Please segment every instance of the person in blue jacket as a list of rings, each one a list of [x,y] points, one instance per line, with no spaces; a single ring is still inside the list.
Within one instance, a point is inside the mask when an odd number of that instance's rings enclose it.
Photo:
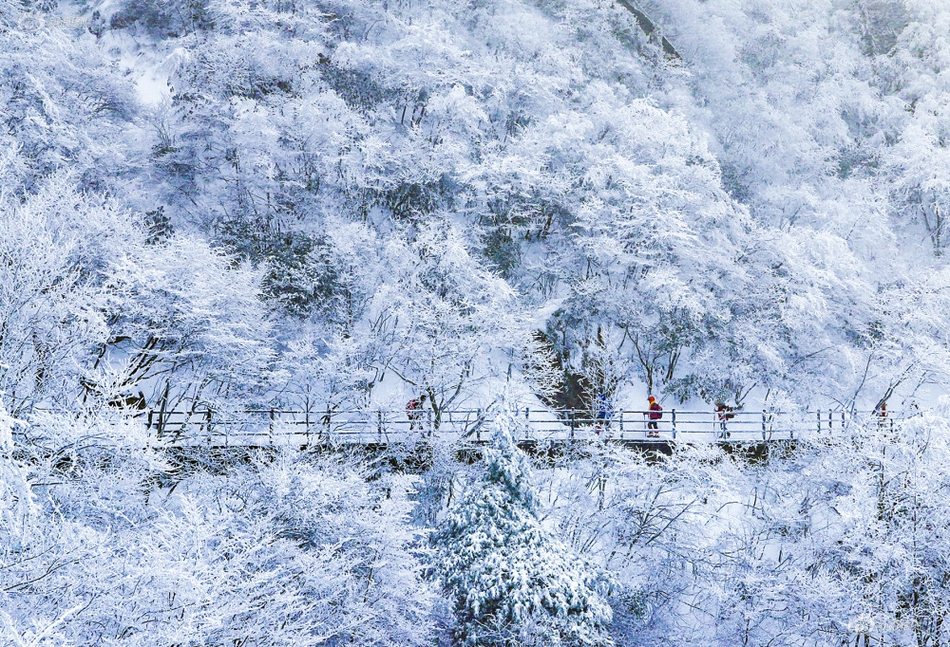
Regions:
[[[609,428],[612,417],[612,411],[607,396],[603,393],[598,393],[596,401],[595,432],[599,435],[604,428]]]

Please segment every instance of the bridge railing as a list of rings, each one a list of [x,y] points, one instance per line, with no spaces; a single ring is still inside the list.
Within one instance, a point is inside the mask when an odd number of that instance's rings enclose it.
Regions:
[[[315,411],[268,409],[255,409],[236,412],[200,411],[148,411],[148,430],[164,442],[179,445],[246,446],[251,445],[305,445],[323,443],[384,444],[395,442],[410,442],[434,435],[471,441],[484,441],[490,438],[489,414],[483,409],[463,409],[440,412],[438,416],[431,410],[412,411],[379,409]],[[516,412],[523,421],[518,440],[528,441],[609,439],[633,442],[673,441],[696,442],[730,442],[778,440],[841,432],[855,420],[866,421],[874,416],[873,412],[816,411],[800,413],[738,410],[727,412],[666,409],[658,420],[652,418],[653,412],[645,410],[589,411],[522,408]],[[893,423],[893,418],[877,418],[881,422]]]

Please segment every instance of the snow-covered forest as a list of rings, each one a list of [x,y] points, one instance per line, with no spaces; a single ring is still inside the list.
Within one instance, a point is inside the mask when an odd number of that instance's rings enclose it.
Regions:
[[[940,647],[950,641],[950,402],[950,21],[950,4],[941,0],[0,0],[0,646],[338,646],[343,645]],[[143,422],[143,410],[237,413],[251,409],[321,412],[396,410],[422,395],[429,421],[458,408],[483,410],[491,442],[473,454],[435,432],[423,451],[400,445],[371,452],[289,448],[184,459]],[[714,443],[669,443],[669,455],[599,441],[572,453],[524,454],[521,407],[645,409],[650,394],[666,407],[782,412],[833,411],[856,421],[840,433],[801,438],[756,458]]]

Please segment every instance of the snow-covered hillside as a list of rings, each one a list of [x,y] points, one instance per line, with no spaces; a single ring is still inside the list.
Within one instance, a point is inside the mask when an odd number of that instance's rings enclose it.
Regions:
[[[0,632],[9,644],[416,644],[438,639],[584,643],[571,623],[468,630],[452,622],[523,622],[527,607],[481,616],[447,576],[420,577],[430,557],[423,536],[444,518],[456,484],[495,493],[496,478],[442,456],[418,480],[355,464],[288,462],[240,473],[236,494],[209,473],[143,504],[132,491],[165,469],[163,456],[112,405],[140,397],[146,408],[183,411],[399,409],[422,394],[435,419],[456,408],[502,411],[515,406],[643,409],[650,393],[667,407],[825,410],[930,413],[894,433],[871,424],[869,441],[806,447],[786,463],[744,471],[711,447],[654,464],[596,453],[570,470],[526,475],[525,487],[568,488],[577,508],[562,509],[557,495],[497,523],[538,535],[524,546],[566,546],[591,562],[578,607],[530,603],[553,613],[589,613],[590,643],[669,644],[939,644],[946,601],[941,551],[918,552],[917,540],[943,545],[943,396],[950,377],[950,224],[950,7],[942,0],[261,0],[0,0],[0,398],[14,420],[0,417],[0,529],[7,541],[0,574]],[[290,480],[314,497],[333,497],[352,480],[364,499],[345,517],[375,529],[353,553],[347,532],[300,539],[301,528],[334,526],[337,512],[267,508],[288,495]],[[163,580],[152,571],[130,581],[115,560],[141,567],[144,556],[198,564]],[[212,561],[141,534],[164,538],[184,532]],[[364,585],[373,593],[338,617],[332,606]],[[66,566],[108,554],[109,574]],[[237,574],[198,572],[238,555]],[[152,586],[142,608],[123,606],[131,593]],[[52,570],[32,589],[30,559]],[[239,507],[266,526],[246,528]],[[595,497],[577,483],[599,484],[611,476]],[[279,598],[280,614],[255,615]],[[298,579],[325,567],[326,580]],[[306,480],[325,473],[329,490]],[[116,581],[110,597],[96,584]]]
[[[639,28],[635,15],[612,2],[384,3],[92,3],[7,9],[5,197],[15,204],[40,191],[83,193],[86,200],[111,199],[157,241],[200,240],[261,276],[247,296],[263,298],[274,328],[271,369],[259,387],[258,399],[296,405],[307,398],[344,405],[400,401],[423,389],[455,406],[484,392],[478,385],[497,375],[524,375],[539,347],[553,352],[567,379],[558,401],[580,406],[598,392],[634,408],[649,391],[664,400],[849,407],[932,399],[945,380],[944,145],[941,3],[689,2],[643,5],[682,56],[670,59]],[[145,386],[150,403],[169,397],[219,404],[230,387],[189,390],[190,374],[157,376],[112,363],[102,388]],[[151,358],[148,335],[130,335],[128,317],[110,316],[97,352],[75,356],[80,373],[133,349]],[[75,380],[62,393],[42,384],[45,400],[76,397]],[[98,251],[105,273],[113,267],[105,250]]]

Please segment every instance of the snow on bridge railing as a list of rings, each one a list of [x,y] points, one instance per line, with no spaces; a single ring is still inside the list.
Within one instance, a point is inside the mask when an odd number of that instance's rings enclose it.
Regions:
[[[490,421],[493,414],[481,409],[463,409],[447,411],[419,410],[414,411],[379,409],[325,411],[282,410],[274,408],[235,412],[201,411],[147,411],[148,430],[159,440],[172,445],[242,446],[334,444],[381,444],[414,442],[436,434],[445,438],[479,442],[490,439]],[[843,431],[854,421],[866,423],[875,420],[880,424],[893,424],[895,418],[883,418],[872,412],[817,411],[796,413],[736,410],[724,412],[666,409],[660,419],[651,419],[652,412],[645,410],[592,411],[520,408],[516,414],[524,421],[518,441],[583,441],[610,440],[628,442],[757,442],[799,438]]]

